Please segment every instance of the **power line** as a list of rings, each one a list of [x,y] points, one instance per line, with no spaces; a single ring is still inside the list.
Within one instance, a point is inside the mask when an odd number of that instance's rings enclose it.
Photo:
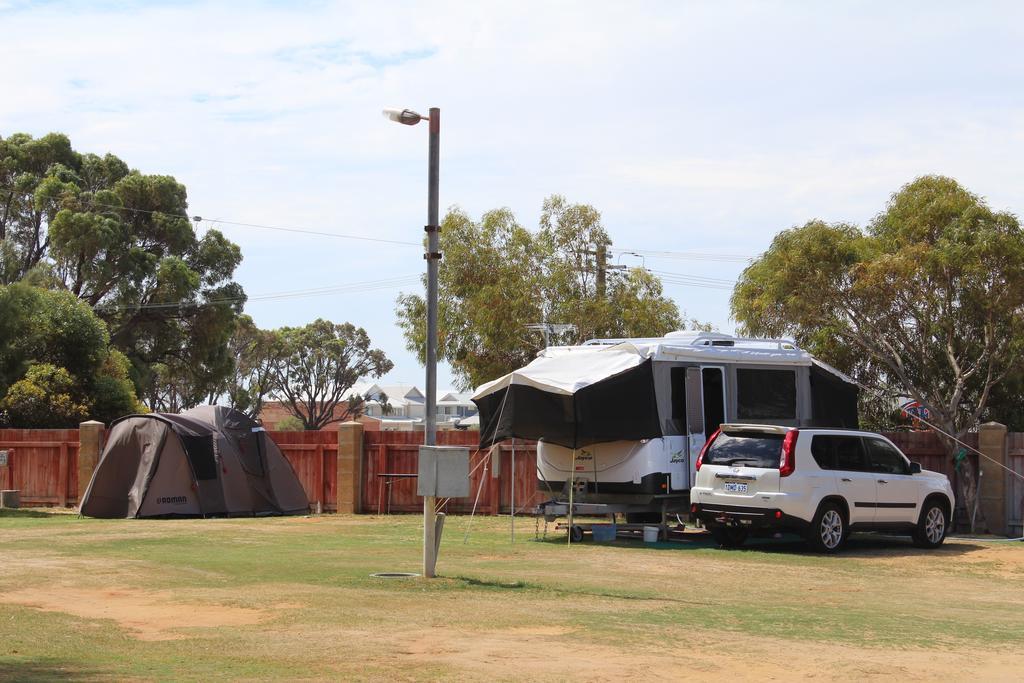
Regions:
[[[716,254],[712,253],[691,252],[660,250],[650,250],[627,248],[610,248],[609,251],[619,254],[631,254],[659,258],[723,262],[746,263],[751,261],[753,257],[742,255]]]
[[[288,232],[345,239],[350,239],[406,246],[422,247],[422,243],[404,240],[397,240],[319,230],[306,227],[268,224],[260,224],[217,218],[208,219],[201,216],[192,216],[192,221]],[[718,254],[710,253],[609,247],[608,251],[617,254],[630,254],[660,258],[722,262],[748,263],[753,257],[742,255]],[[165,215],[170,217],[190,219],[186,212],[174,213],[157,210],[150,210],[92,201],[92,205],[133,212],[154,215]]]
[[[96,310],[153,310],[198,307],[246,302],[276,301],[344,293],[356,293],[395,288],[419,282],[419,275],[407,275],[386,279],[302,290],[295,290],[237,297],[228,297],[203,301],[183,301],[146,304],[101,304],[96,306]]]
[[[656,270],[651,269],[649,272],[662,276],[682,278],[705,282],[711,284],[726,285],[730,287],[734,286],[736,281],[734,280],[694,275]]]
[[[228,225],[280,231],[329,237],[408,246],[422,247],[422,243],[407,241],[379,238],[314,230],[306,228],[247,223],[217,219],[207,219],[200,217],[195,217],[200,221]]]
[[[337,238],[407,246],[421,247],[422,243],[365,236],[317,230],[303,227],[265,224],[257,224],[216,218],[208,219],[201,216],[195,216],[190,219],[196,223],[201,222],[279,231]],[[155,210],[148,210],[93,201],[92,205],[152,215],[160,215],[189,220],[188,215]]]

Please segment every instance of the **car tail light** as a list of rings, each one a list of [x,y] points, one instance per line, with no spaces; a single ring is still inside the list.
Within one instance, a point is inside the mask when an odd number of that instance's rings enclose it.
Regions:
[[[794,429],[787,432],[783,441],[779,469],[780,477],[788,476],[794,472],[795,468],[795,447],[798,435],[798,430]]]
[[[699,471],[701,467],[704,456],[712,444],[719,435],[721,430],[717,428],[716,430],[707,441],[706,441],[701,450],[695,465],[695,470]]]

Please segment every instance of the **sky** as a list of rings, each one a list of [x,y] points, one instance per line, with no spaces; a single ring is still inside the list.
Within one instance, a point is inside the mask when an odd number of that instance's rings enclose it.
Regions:
[[[748,259],[765,251],[775,233],[815,218],[864,224],[883,209],[889,196],[920,174],[951,175],[999,210],[1024,211],[1024,4],[1011,2],[440,2],[31,2],[0,0],[0,134],[65,132],[78,152],[113,153],[141,172],[172,175],[188,187],[190,210],[241,246],[245,258],[235,275],[251,298],[245,309],[262,328],[301,325],[320,317],[361,326],[396,365],[382,383],[424,384],[422,367],[406,349],[393,312],[398,293],[418,291],[426,208],[427,128],[392,124],[381,116],[382,107],[441,108],[441,207],[459,206],[473,216],[508,206],[524,226],[536,228],[543,198],[556,193],[597,208],[613,241],[615,263],[666,273],[665,291],[685,314],[732,333],[728,288],[705,283],[736,280]],[[384,240],[370,241],[233,225],[272,225]],[[441,366],[438,387],[453,386],[450,369]]]

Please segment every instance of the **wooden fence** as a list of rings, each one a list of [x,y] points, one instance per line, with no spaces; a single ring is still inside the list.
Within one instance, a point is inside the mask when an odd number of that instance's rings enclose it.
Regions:
[[[487,451],[477,451],[478,432],[438,432],[437,445],[466,446],[471,449],[470,470],[470,497],[446,500],[443,510],[455,513],[476,511],[483,514],[509,513],[514,495],[516,512],[531,508],[545,498],[536,486],[536,447],[534,443],[517,440],[503,444],[496,468]],[[422,511],[422,499],[416,495],[416,474],[418,449],[423,440],[423,434],[416,432],[382,432],[364,432],[364,460],[362,490],[362,511],[366,513],[413,512]],[[513,453],[515,461],[515,476],[512,476]],[[493,468],[499,472],[494,476]]]
[[[0,489],[20,489],[22,503],[27,506],[68,506],[77,505],[79,430],[38,430],[0,429],[0,450],[10,451],[8,467],[0,467]],[[495,463],[486,452],[476,451],[477,432],[438,432],[438,444],[464,446],[471,449],[470,496],[447,501],[445,508],[455,514],[475,510],[481,514],[509,513],[514,498],[516,512],[532,507],[550,496],[536,485],[536,444],[519,440],[502,444],[497,462],[497,478],[492,470]],[[423,432],[390,432],[364,431],[360,511],[366,513],[419,512],[423,501],[416,494],[416,472],[418,446],[422,443]],[[338,431],[305,432],[268,432],[294,467],[314,510],[337,511]],[[947,474],[958,493],[954,466],[936,435],[926,432],[899,432],[886,434],[913,460],[921,463],[923,468]],[[1024,480],[1008,474],[1006,498],[1009,534],[1024,535]],[[1024,476],[1024,433],[1007,434],[1007,467]],[[974,448],[979,444],[976,433],[965,439]],[[971,463],[977,466],[977,455],[970,454]]]
[[[19,489],[21,493],[21,504],[28,506],[65,506],[76,503],[78,490],[77,463],[79,438],[77,429],[46,430],[0,429],[0,449],[9,452],[7,468],[0,468],[0,485],[6,489]]]
[[[282,452],[292,465],[309,499],[312,509],[332,512],[337,510],[337,471],[338,431],[268,431],[267,433],[277,444]]]

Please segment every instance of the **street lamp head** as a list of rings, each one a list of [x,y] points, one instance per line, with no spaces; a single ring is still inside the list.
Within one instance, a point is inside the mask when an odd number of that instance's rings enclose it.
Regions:
[[[430,120],[426,117],[422,116],[416,112],[409,109],[385,108],[382,113],[384,117],[392,121],[408,125],[415,125],[422,120]]]

